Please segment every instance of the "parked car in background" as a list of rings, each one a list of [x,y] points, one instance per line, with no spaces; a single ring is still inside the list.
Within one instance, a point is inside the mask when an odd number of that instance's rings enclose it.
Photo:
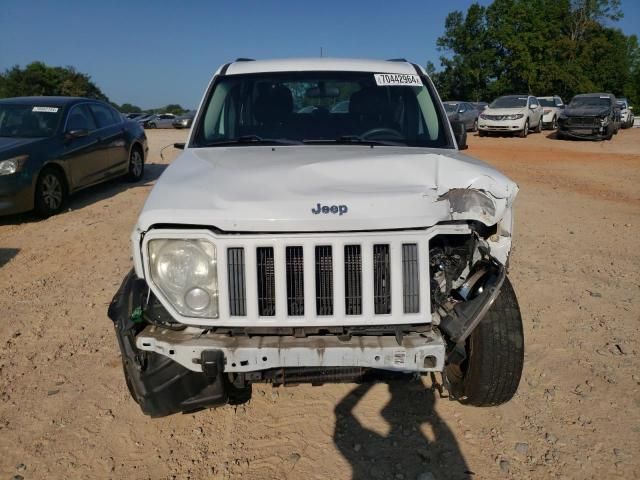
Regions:
[[[479,136],[487,136],[490,132],[499,133],[516,133],[521,137],[526,137],[531,129],[540,133],[542,129],[542,122],[543,110],[535,96],[526,95],[509,95],[499,97],[495,100],[479,116]]]
[[[634,117],[633,113],[632,108],[629,104],[627,99],[623,97],[619,97],[616,102],[620,109],[621,123],[621,128],[625,129],[633,126],[634,121]]]
[[[190,128],[192,124],[194,118],[194,114],[184,114],[186,115],[182,115],[175,118],[172,123],[173,127],[178,129],[185,128]]]
[[[443,104],[450,122],[454,122],[455,121],[463,123],[466,129],[475,132],[478,130],[478,117],[480,113],[471,103],[458,101],[445,101]]]
[[[557,138],[571,137],[589,139],[605,139],[610,140],[616,132],[617,114],[616,109],[616,98],[611,93],[592,93],[574,96],[569,104],[564,110],[558,119],[558,125]]]
[[[176,115],[169,113],[162,114],[156,114],[145,120],[143,124],[144,128],[152,129],[159,128],[173,128],[173,122],[176,118]]]
[[[112,178],[125,175],[132,181],[138,181],[143,177],[145,159],[148,149],[145,133],[135,122],[125,120],[121,114],[106,103],[91,99],[70,97],[21,97],[0,100],[0,214],[11,214],[29,211],[35,209],[40,216],[47,217],[61,211],[69,194]]]
[[[549,96],[545,97],[537,97],[538,101],[543,109],[543,128],[550,128],[554,130],[557,129],[557,120],[565,106],[562,100],[559,96]]]
[[[125,118],[132,120],[141,118],[144,116],[149,115],[143,112],[136,112],[134,113],[128,113],[124,114],[125,116]]]
[[[488,103],[486,102],[474,102],[470,103],[481,113],[482,112],[488,107]]]

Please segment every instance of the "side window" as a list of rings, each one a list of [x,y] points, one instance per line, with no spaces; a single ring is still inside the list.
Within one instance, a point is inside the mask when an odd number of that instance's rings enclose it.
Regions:
[[[103,128],[112,125],[116,123],[114,118],[111,112],[109,107],[100,104],[94,103],[96,104],[90,104],[90,108],[97,122],[98,128]]]
[[[115,123],[120,123],[124,121],[124,117],[121,113],[116,110],[112,108],[109,108],[110,111]]]
[[[72,107],[67,118],[66,131],[79,130],[85,130],[92,131],[97,128],[94,120],[86,104],[83,104]]]

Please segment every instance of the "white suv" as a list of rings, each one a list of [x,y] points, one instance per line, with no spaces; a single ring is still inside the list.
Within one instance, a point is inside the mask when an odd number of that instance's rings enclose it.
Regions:
[[[509,95],[500,97],[490,104],[479,116],[479,136],[487,136],[490,132],[501,133],[510,133],[517,134],[521,137],[526,137],[531,130],[541,133],[542,127],[543,110],[536,97],[528,95]]]
[[[462,154],[466,138],[463,124],[450,124],[434,86],[422,68],[405,61],[375,61],[319,58],[302,60],[238,61],[220,67],[207,89],[186,144],[177,144],[185,152],[164,171],[149,196],[131,236],[135,269],[126,276],[109,309],[121,349],[126,383],[145,414],[159,416],[248,400],[253,383],[289,384],[358,381],[441,372],[451,396],[471,405],[496,405],[509,400],[517,390],[523,363],[522,322],[516,297],[506,274],[513,233],[513,206],[518,190],[516,184],[490,166]]]
[[[555,130],[558,128],[558,119],[565,108],[565,106],[562,100],[559,96],[550,96],[546,97],[537,97],[539,103],[543,109],[543,126]]]

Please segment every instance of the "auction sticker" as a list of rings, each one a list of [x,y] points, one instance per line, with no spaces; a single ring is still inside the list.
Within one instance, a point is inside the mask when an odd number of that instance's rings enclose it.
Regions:
[[[385,73],[374,74],[374,75],[377,86],[422,86],[421,78],[417,75],[409,74]]]
[[[57,108],[59,107],[45,107],[35,106],[32,108],[32,112],[40,112],[53,113],[57,113],[59,109]]]

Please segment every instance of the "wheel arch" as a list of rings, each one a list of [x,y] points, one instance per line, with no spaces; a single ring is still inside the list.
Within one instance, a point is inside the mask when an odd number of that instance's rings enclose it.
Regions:
[[[72,192],[72,186],[69,180],[69,178],[65,169],[63,166],[55,162],[48,162],[43,165],[38,172],[37,175],[34,175],[33,190],[33,196],[35,196],[37,183],[44,172],[48,170],[54,170],[60,174],[62,178],[67,195]],[[35,203],[35,197],[34,200]]]

